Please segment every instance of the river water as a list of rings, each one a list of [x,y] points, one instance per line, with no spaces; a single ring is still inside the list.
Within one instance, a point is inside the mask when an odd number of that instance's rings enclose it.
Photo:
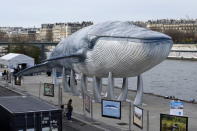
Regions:
[[[142,74],[143,78],[144,92],[149,93],[151,93],[163,96],[174,96],[180,99],[189,100],[192,98],[196,100],[197,100],[197,61],[177,60],[165,60],[160,64],[148,71]],[[134,77],[133,78],[129,78],[129,89],[136,90],[137,86],[137,79],[138,78]],[[122,79],[115,79],[115,86],[117,86],[121,87],[122,81]],[[103,84],[107,84],[107,80],[103,80]]]

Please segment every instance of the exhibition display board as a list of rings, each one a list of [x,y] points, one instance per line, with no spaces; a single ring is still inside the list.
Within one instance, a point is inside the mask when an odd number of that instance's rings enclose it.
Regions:
[[[21,77],[15,77],[15,85],[21,85]]]
[[[160,131],[188,131],[188,117],[180,116],[172,115],[164,114],[160,114]]]
[[[143,129],[143,109],[139,107],[134,105],[133,112],[133,124],[142,129]]]
[[[85,111],[88,111],[86,112],[91,113],[91,97],[87,95],[84,95],[84,105]]]
[[[184,105],[183,107],[183,102],[176,100],[171,100],[170,103],[170,115],[174,115],[183,116],[183,111]]]
[[[12,81],[12,74],[10,73],[8,73],[8,83],[11,83]]]
[[[54,84],[48,83],[44,83],[44,96],[47,96],[54,97]]]
[[[102,112],[102,116],[105,117],[113,118],[117,119],[121,119],[121,101],[117,101],[111,100],[102,99],[101,104],[102,104],[101,108]]]

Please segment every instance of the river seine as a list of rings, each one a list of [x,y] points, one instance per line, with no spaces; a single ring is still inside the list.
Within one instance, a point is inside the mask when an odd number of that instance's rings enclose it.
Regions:
[[[148,71],[142,74],[143,78],[144,92],[149,93],[151,93],[163,96],[174,96],[177,98],[187,100],[193,99],[197,100],[197,61],[177,60],[165,60],[160,64]],[[137,77],[132,77],[134,78],[129,78],[129,89],[136,90]],[[119,79],[115,79],[115,86],[121,86],[123,80]],[[103,82],[105,84],[107,84],[106,78]]]

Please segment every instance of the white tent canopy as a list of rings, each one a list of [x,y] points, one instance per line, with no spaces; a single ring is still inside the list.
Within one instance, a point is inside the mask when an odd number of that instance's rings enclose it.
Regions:
[[[34,58],[27,56],[23,54],[11,53],[8,54],[1,57],[0,58],[0,64],[3,65],[8,66],[8,68],[12,68],[12,69],[17,67],[19,63],[20,64],[24,64],[23,63],[27,64],[27,68],[28,67],[34,66]]]

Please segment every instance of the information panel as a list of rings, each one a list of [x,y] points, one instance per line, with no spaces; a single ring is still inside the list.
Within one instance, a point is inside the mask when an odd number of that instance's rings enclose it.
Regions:
[[[170,103],[170,115],[174,115],[183,116],[183,102],[179,101],[172,100]]]
[[[143,109],[139,107],[135,106],[134,105],[133,116],[133,124],[137,126],[142,129],[143,129]]]
[[[84,95],[84,103],[85,109],[89,114],[91,110],[91,100],[90,96],[86,95]]]
[[[49,96],[54,97],[54,84],[48,83],[44,83],[44,96]]]
[[[10,73],[8,73],[8,83],[11,83],[12,74]]]
[[[15,85],[21,85],[21,77],[15,77]]]
[[[179,116],[164,114],[160,114],[160,131],[188,131],[188,117]]]
[[[102,109],[101,108],[102,112],[102,116],[105,117],[113,118],[117,119],[121,119],[121,103],[120,101],[108,100],[102,99],[102,107],[101,105]]]

